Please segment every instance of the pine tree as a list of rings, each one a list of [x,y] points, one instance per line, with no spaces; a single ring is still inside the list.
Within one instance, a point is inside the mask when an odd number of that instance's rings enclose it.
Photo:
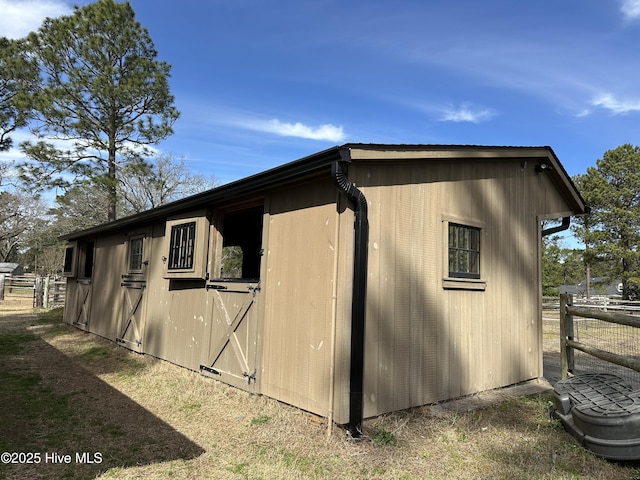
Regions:
[[[118,171],[125,165],[138,162],[148,154],[148,146],[157,143],[173,133],[172,126],[180,114],[174,106],[168,83],[170,65],[156,59],[157,53],[148,32],[136,21],[134,12],[129,3],[118,3],[111,0],[99,0],[95,3],[80,7],[76,6],[72,15],[46,20],[38,31],[27,37],[28,53],[37,60],[43,84],[34,99],[36,120],[31,129],[41,140],[35,143],[25,142],[20,147],[31,161],[23,165],[23,179],[36,188],[69,187],[78,180],[102,185],[109,193],[108,220],[116,220]]]
[[[621,278],[624,298],[634,297],[640,285],[640,253],[638,249],[640,242],[640,147],[625,144],[615,149],[605,152],[602,159],[597,160],[596,167],[588,168],[587,173],[575,178],[577,185],[590,208],[592,212],[583,219],[583,227],[580,233],[586,245],[586,261],[608,265],[608,276],[612,279]]]
[[[23,50],[23,42],[15,41],[0,37],[0,151],[10,150],[12,143],[11,134],[17,129],[26,125],[28,121],[31,108],[31,103],[37,84],[38,73],[37,66],[22,54]]]

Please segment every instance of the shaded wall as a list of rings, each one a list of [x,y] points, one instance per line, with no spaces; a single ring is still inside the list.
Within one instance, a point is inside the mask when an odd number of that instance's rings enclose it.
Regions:
[[[511,384],[541,376],[542,357],[539,300],[539,216],[566,211],[567,207],[554,191],[545,176],[534,172],[533,165],[513,160],[449,161],[425,165],[428,160],[398,161],[393,163],[359,162],[349,173],[369,202],[370,237],[365,366],[365,415],[369,416],[460,396]],[[478,286],[449,288],[447,262],[447,221],[481,226],[481,291]]]

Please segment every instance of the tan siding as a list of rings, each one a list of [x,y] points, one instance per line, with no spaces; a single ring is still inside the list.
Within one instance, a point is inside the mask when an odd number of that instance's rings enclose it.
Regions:
[[[337,276],[336,320],[335,351],[334,405],[333,406],[334,418],[337,423],[346,424],[349,419],[350,346],[351,336],[351,324],[354,248],[354,213],[347,207],[348,201],[341,195],[338,200],[338,209],[340,213],[338,221]],[[369,309],[370,299],[367,299],[367,309]]]
[[[95,244],[93,279],[92,316],[89,326],[90,331],[112,340],[116,339],[120,327],[123,307],[123,298],[120,285],[121,280],[120,276],[124,271],[126,265],[127,245],[127,238],[122,234],[115,234],[105,238],[98,238]]]
[[[261,387],[264,393],[307,410],[326,415],[329,407],[330,378],[333,275],[337,252],[335,242],[338,216],[335,204],[337,195],[335,187],[328,181],[317,184],[309,184],[275,193],[271,196],[268,246],[266,263],[263,352]]]
[[[534,173],[535,160],[526,163],[510,154],[492,160],[486,151],[467,159],[442,149],[428,158],[421,152],[352,152],[354,158],[374,154],[386,160],[356,160],[349,167],[349,176],[368,198],[370,226],[365,353],[365,415],[369,416],[507,385],[541,375],[539,220],[573,213],[547,174]],[[336,423],[348,422],[354,218],[351,205],[328,178],[266,193],[261,286],[252,315],[256,315],[257,335],[241,326],[236,333],[241,349],[257,356],[259,392],[321,415],[332,415]],[[167,256],[168,246],[163,224],[157,224],[150,242],[143,351],[194,370],[208,360],[213,336],[221,328],[212,292],[205,290],[204,281],[163,279],[162,256]],[[123,302],[120,275],[126,273],[127,237],[122,233],[98,238],[96,246],[90,331],[115,340],[122,320]],[[484,291],[446,289],[443,280],[446,276],[446,221],[477,223],[482,228],[482,279],[487,283]],[[218,232],[212,227],[211,243],[209,259],[209,272],[219,269],[212,253],[220,249]],[[232,348],[223,353],[222,363],[233,364],[234,354]],[[68,300],[66,320],[80,308]],[[77,291],[74,279],[69,280],[70,295]],[[212,211],[223,206],[207,205]]]
[[[161,295],[150,296],[147,306],[148,310],[146,332],[146,347],[145,352],[196,371],[201,363],[202,352],[208,345],[205,333],[208,325],[208,318],[205,291],[203,287],[195,288],[164,291]]]
[[[360,163],[351,173],[369,201],[370,237],[370,265],[366,352],[365,413],[371,415],[459,396],[540,376],[540,346],[537,292],[539,283],[537,239],[538,192],[534,189],[538,179],[532,168],[523,169],[517,159],[508,163],[486,161],[481,164],[456,161],[425,166],[422,162],[398,162],[394,164]],[[446,248],[443,215],[482,223],[482,279],[487,281],[486,291],[446,290],[441,286],[446,266]]]
[[[154,254],[150,262],[148,273],[145,336],[144,352],[196,371],[198,371],[201,363],[202,352],[209,345],[205,334],[208,324],[207,299],[203,281],[196,280],[164,278],[164,264],[162,257],[168,257],[170,239],[163,225],[155,228],[151,246]],[[195,247],[200,251],[208,252],[208,245],[201,235]],[[202,211],[193,214],[202,215]]]
[[[165,237],[164,226],[160,229],[156,228],[152,239],[155,255],[150,259],[147,292],[146,317],[147,315],[144,352],[154,356],[170,360],[169,344],[173,334],[168,330],[167,316],[169,309],[169,280],[162,279],[163,265],[162,256],[167,257],[168,253],[167,237]]]

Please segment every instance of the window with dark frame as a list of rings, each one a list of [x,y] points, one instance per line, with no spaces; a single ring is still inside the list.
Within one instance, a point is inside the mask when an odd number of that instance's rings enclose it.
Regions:
[[[196,228],[196,221],[171,226],[170,247],[168,265],[168,270],[185,270],[192,269],[194,265],[195,239]]]
[[[75,275],[74,269],[75,247],[74,245],[69,245],[65,247],[65,254],[63,268],[63,274],[66,276],[71,276]]]
[[[143,237],[135,237],[130,240],[129,263],[129,271],[142,271],[143,261]]]
[[[450,277],[480,279],[480,228],[453,223],[449,223],[448,238],[448,268]]]

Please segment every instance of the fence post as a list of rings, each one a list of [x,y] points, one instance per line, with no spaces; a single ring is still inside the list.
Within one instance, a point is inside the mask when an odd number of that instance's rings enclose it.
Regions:
[[[54,278],[53,289],[54,293],[53,294],[53,301],[54,305],[59,303],[60,294],[59,293],[61,289],[59,284]]]
[[[49,300],[50,292],[50,277],[51,276],[47,275],[44,280],[43,304],[44,308],[48,309],[50,304]]]
[[[37,308],[43,306],[43,280],[41,276],[36,276],[34,284],[34,302],[33,306]]]
[[[574,331],[573,324],[573,316],[567,313],[567,307],[573,305],[573,296],[570,294],[560,294],[560,349],[561,371],[561,378],[564,379],[568,377],[569,373],[573,373],[574,367],[574,353],[573,348],[567,346],[566,341],[568,339],[573,340]]]
[[[5,275],[6,274],[2,273],[0,275],[0,300],[4,300],[5,280]]]

